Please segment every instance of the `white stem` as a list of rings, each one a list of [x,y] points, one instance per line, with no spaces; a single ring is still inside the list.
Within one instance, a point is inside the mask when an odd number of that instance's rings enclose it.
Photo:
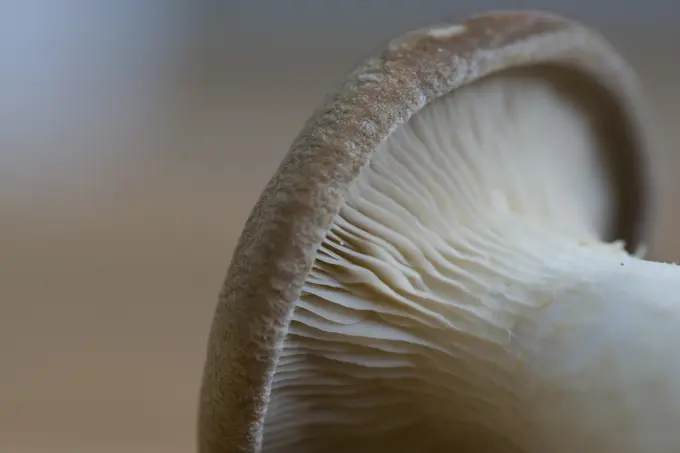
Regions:
[[[536,288],[537,293],[553,293],[555,297],[531,319],[518,324],[509,352],[519,357],[523,364],[516,390],[523,417],[516,433],[506,433],[529,452],[579,452],[658,453],[676,451],[680,441],[680,266],[645,261],[624,255],[585,254],[569,269],[563,269],[564,286],[555,292],[550,288]]]

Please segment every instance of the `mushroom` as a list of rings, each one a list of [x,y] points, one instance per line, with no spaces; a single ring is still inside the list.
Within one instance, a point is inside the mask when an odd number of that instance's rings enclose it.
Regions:
[[[381,54],[365,60],[307,123],[251,213],[235,251],[212,325],[200,401],[199,440],[201,453],[376,452],[670,453],[680,451],[680,269],[674,265],[645,261],[637,255],[648,233],[654,194],[649,124],[635,74],[609,44],[589,27],[547,12],[490,12],[459,23],[432,25],[392,40]]]

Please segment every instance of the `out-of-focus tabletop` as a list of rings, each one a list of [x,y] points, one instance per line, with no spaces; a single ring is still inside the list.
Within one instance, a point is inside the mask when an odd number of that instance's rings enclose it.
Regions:
[[[401,25],[368,39],[365,46],[328,38],[317,28],[318,44],[302,48],[272,40],[221,59],[207,52],[183,65],[166,67],[177,74],[161,84],[144,85],[155,94],[132,114],[125,109],[138,95],[122,88],[97,97],[100,107],[119,114],[97,115],[87,102],[64,97],[42,101],[53,110],[41,117],[40,128],[31,129],[30,115],[22,133],[18,122],[0,127],[0,443],[0,451],[16,453],[188,452],[193,450],[197,394],[202,368],[205,343],[217,295],[234,245],[249,211],[300,127],[324,94],[357,60],[395,33],[409,28]],[[669,175],[680,170],[676,148],[680,140],[680,64],[673,44],[680,37],[675,30],[659,31],[651,23],[642,28],[617,29],[613,40],[641,74],[658,124]],[[672,182],[664,191],[653,257],[669,261],[680,257],[680,215],[672,199],[680,187]],[[40,131],[80,105],[78,128],[68,126]],[[0,115],[14,115],[22,105],[18,96],[14,110],[0,108]],[[13,81],[0,76],[0,87]],[[105,73],[106,60],[97,62]]]

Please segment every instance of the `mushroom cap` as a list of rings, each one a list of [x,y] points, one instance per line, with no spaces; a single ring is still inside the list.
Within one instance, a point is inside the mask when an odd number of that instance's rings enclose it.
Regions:
[[[214,317],[209,343],[200,400],[199,441],[201,453],[256,452],[261,447],[264,421],[279,353],[295,306],[319,248],[349,190],[378,147],[396,128],[432,101],[481,78],[514,68],[541,67],[569,75],[577,81],[574,92],[602,110],[607,120],[601,126],[613,151],[608,164],[616,170],[616,201],[614,228],[607,240],[620,239],[633,251],[647,239],[654,196],[649,124],[635,74],[605,40],[594,31],[569,19],[539,11],[486,13],[458,23],[444,23],[412,31],[390,41],[380,54],[366,58],[345,80],[341,87],[310,117],[252,211],[235,250]]]

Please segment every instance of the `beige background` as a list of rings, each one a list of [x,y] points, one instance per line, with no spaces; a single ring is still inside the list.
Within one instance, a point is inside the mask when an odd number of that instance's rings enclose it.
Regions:
[[[349,10],[339,18],[322,11],[313,17],[282,18],[281,30],[255,28],[276,22],[274,12],[238,10],[245,4],[228,3],[221,16],[205,14],[201,23],[187,6],[169,12],[149,28],[155,11],[139,12],[127,1],[115,20],[103,13],[92,21],[65,13],[46,20],[54,34],[36,44],[38,26],[29,11],[9,39],[17,65],[0,77],[0,94],[11,101],[0,107],[0,372],[0,451],[16,453],[192,452],[196,401],[207,332],[220,284],[245,217],[298,130],[325,91],[362,56],[396,33],[451,14],[451,8],[437,1],[413,16],[397,11],[393,16]],[[640,71],[659,125],[669,180],[657,229],[655,258],[670,260],[680,257],[673,177],[680,163],[677,156],[680,76],[675,31],[647,17],[608,22],[605,10],[591,16]],[[194,32],[219,17],[233,26],[210,36]],[[88,43],[103,36],[110,42],[104,57],[94,58]],[[59,32],[72,29],[69,23],[90,23],[73,36]],[[151,35],[154,45],[140,46]],[[54,36],[62,36],[64,43],[54,44]]]

